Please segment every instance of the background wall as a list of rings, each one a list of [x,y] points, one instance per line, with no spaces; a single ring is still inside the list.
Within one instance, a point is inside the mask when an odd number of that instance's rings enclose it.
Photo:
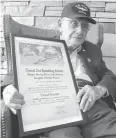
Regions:
[[[0,61],[1,65],[0,70],[0,80],[2,79],[7,72],[6,55],[4,40],[3,35],[3,30],[2,15],[5,13],[7,13],[13,16],[14,20],[15,20],[20,23],[32,26],[40,27],[53,28],[57,26],[57,21],[61,13],[62,8],[69,2],[70,2],[74,1],[74,0],[57,0],[52,1],[48,0],[44,1],[45,0],[1,0],[0,7],[1,11],[0,16],[0,57],[1,57]],[[111,55],[109,61],[108,61],[116,66],[114,63],[114,61],[116,61],[116,16],[116,0],[108,0],[104,1],[104,0],[99,1],[97,0],[96,1],[92,0],[80,0],[89,6],[91,9],[91,16],[98,22],[102,23],[104,26],[104,31],[105,35],[104,36],[105,40],[102,48],[104,52],[103,53],[104,57],[105,57],[109,56],[109,50],[111,50],[110,52],[113,53],[113,57],[111,53]],[[109,67],[110,69],[110,65],[107,63]],[[80,1],[79,0],[75,0],[76,1]]]

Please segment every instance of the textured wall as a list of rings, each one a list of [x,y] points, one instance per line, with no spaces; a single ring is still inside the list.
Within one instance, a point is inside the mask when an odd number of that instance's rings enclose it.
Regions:
[[[73,0],[56,0],[52,1],[48,0],[44,1],[45,0],[31,0],[33,1],[27,0],[1,0],[1,2],[0,7],[2,12],[0,14],[1,14],[0,19],[1,20],[0,25],[0,45],[1,65],[0,72],[1,78],[0,76],[1,80],[7,72],[6,57],[5,44],[4,46],[3,30],[2,17],[3,13],[6,13],[11,14],[16,21],[24,24],[32,26],[45,27],[53,28],[57,26],[57,21],[61,13],[62,8],[69,2],[75,1]],[[116,0],[100,0],[102,1],[95,0],[97,1],[91,0],[80,0],[87,4],[91,9],[91,16],[98,22],[102,23],[104,26],[104,32],[107,33],[112,34],[116,34]]]

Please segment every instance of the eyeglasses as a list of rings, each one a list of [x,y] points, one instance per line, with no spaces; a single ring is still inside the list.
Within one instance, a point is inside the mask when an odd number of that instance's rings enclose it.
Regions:
[[[83,21],[81,22],[77,20],[64,19],[64,20],[69,21],[69,26],[73,29],[77,28],[81,26],[81,27],[84,32],[88,31],[90,27],[89,23]]]

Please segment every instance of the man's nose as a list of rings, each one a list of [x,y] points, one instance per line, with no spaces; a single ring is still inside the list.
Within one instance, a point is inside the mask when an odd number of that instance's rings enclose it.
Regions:
[[[75,30],[77,34],[81,34],[83,31],[83,29],[81,25],[79,25],[79,26],[75,28]]]

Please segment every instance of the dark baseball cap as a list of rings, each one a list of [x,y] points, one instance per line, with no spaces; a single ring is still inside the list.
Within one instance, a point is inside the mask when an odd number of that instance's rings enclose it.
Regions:
[[[89,7],[83,3],[77,2],[73,3],[68,3],[63,9],[61,14],[61,18],[66,17],[72,19],[81,18],[79,19],[83,18],[81,19],[86,19],[87,21],[93,24],[96,24],[96,21],[95,20],[91,18],[90,11]]]

